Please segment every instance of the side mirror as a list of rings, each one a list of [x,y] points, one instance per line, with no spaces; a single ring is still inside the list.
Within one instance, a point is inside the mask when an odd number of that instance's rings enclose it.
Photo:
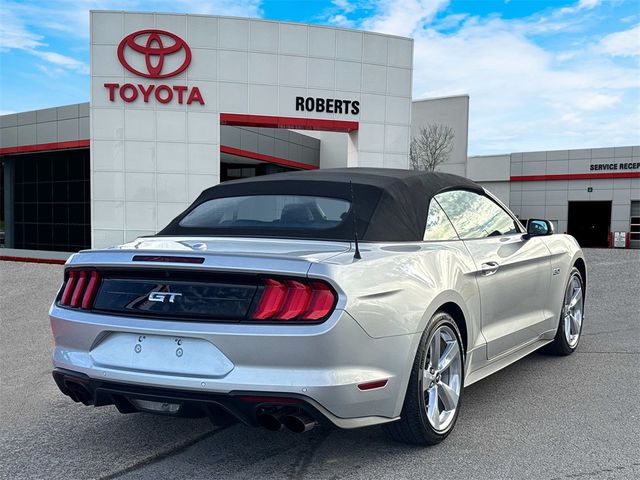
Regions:
[[[527,224],[527,232],[524,237],[527,239],[537,236],[545,236],[553,234],[553,226],[551,222],[547,220],[539,219],[530,219]]]

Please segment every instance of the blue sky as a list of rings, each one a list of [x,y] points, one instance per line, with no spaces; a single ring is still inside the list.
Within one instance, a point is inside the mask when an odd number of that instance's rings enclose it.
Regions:
[[[415,99],[465,93],[470,95],[469,154],[484,154],[520,151],[640,144],[640,0],[314,0],[310,1],[268,0],[174,0],[170,1],[120,0],[86,0],[24,1],[0,0],[0,114],[87,101],[89,97],[88,13],[90,9],[104,9],[233,15],[305,22],[370,30],[412,37],[415,41],[413,93]]]

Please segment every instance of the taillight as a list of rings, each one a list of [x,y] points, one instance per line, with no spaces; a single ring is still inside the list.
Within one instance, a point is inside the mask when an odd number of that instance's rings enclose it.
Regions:
[[[71,298],[73,294],[76,284],[78,276],[78,271],[71,271],[66,282],[64,286],[63,293],[60,302],[62,305],[66,305],[70,304]]]
[[[63,286],[62,293],[59,302],[60,305],[76,308],[91,309],[100,281],[100,274],[96,271],[73,270],[69,272],[68,277]]]
[[[266,279],[264,289],[257,309],[254,314],[254,318],[261,320],[268,319],[274,316],[281,310],[286,298],[288,289],[284,283],[273,279]]]
[[[98,288],[99,282],[99,275],[97,271],[92,271],[87,287],[84,293],[81,305],[82,309],[87,309],[91,308],[96,293]]]
[[[332,289],[327,285],[321,282],[312,282],[310,286],[312,293],[307,309],[302,316],[310,320],[317,320],[327,315],[333,308],[336,299]]]
[[[285,280],[268,278],[263,281],[263,287],[257,301],[257,306],[250,318],[254,320],[313,321],[320,320],[326,317],[334,308],[337,298],[335,292],[329,285],[322,281]]]
[[[278,318],[282,320],[290,320],[299,316],[305,311],[311,298],[311,288],[301,282],[292,280],[287,282],[288,289],[286,301],[282,309],[278,314]]]

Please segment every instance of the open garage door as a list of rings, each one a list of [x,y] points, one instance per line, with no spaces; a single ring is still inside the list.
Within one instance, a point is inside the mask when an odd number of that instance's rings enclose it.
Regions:
[[[611,222],[611,215],[612,201],[575,201],[569,202],[568,221],[568,233],[576,238],[581,247],[599,247],[604,248],[608,247],[608,239]]]

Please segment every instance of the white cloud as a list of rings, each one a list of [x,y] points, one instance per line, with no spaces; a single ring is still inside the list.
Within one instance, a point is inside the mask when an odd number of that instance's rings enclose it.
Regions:
[[[37,69],[48,77],[55,79],[59,79],[59,78],[64,76],[66,72],[64,69],[56,66],[52,66],[47,64],[40,64],[35,66]]]
[[[468,93],[470,97],[469,151],[473,154],[508,152],[534,149],[566,148],[636,143],[640,142],[640,116],[638,110],[640,81],[636,68],[616,62],[614,57],[597,52],[585,26],[585,15],[577,11],[591,12],[600,2],[590,1],[576,3],[570,15],[558,9],[518,19],[503,19],[497,16],[450,18],[437,16],[446,6],[446,2],[401,1],[394,5],[390,2],[376,2],[377,10],[368,18],[358,23],[356,27],[384,29],[388,33],[412,36],[414,40],[414,98],[426,98]],[[568,30],[587,39],[579,48],[572,44],[565,49],[544,47],[538,41],[541,35],[562,37]]]
[[[432,20],[438,12],[445,8],[449,4],[449,0],[380,0],[375,3],[377,13],[362,22],[362,27],[367,30],[403,36],[410,36],[417,28],[421,27]]]
[[[350,13],[351,11],[355,10],[356,6],[351,2],[348,0],[332,0],[332,2],[331,3],[346,13]]]
[[[330,23],[336,26],[346,28],[353,28],[355,24],[355,22],[347,18],[346,15],[342,14],[336,14],[329,18],[329,23]]]
[[[585,9],[590,9],[594,8],[603,2],[601,1],[603,0],[579,0],[578,7],[578,8]]]
[[[89,73],[89,68],[85,63],[70,57],[54,52],[38,50],[32,50],[30,53],[58,67],[78,72],[78,73],[87,74]]]
[[[608,145],[612,140],[602,133],[609,130],[594,114],[612,112],[619,104],[625,112],[624,95],[638,88],[639,81],[635,70],[617,65],[605,59],[586,56],[572,59],[569,64],[558,63],[553,53],[545,50],[521,33],[511,29],[508,21],[496,19],[466,25],[453,34],[445,35],[432,30],[417,33],[415,38],[414,81],[414,97],[440,96],[462,93],[470,93],[470,153],[490,153],[494,151],[520,151],[531,145],[538,149],[563,148],[591,145],[598,139]],[[635,123],[619,124],[617,135],[627,138],[626,143],[636,143],[638,139],[637,117]],[[570,130],[578,117],[582,128],[577,133]]]
[[[593,9],[601,4],[603,0],[579,0],[578,3],[571,7],[567,7],[559,9],[559,13],[564,14],[576,13],[585,10],[589,10]]]
[[[251,17],[262,17],[261,0],[176,0],[171,3],[169,8],[173,11],[181,13],[221,15]],[[145,5],[145,10],[166,11],[168,7],[167,3],[161,0],[157,0],[152,2],[144,1],[133,2]]]
[[[59,53],[41,49],[48,46],[44,41],[45,37],[39,33],[31,31],[25,20],[21,15],[21,6],[19,5],[15,8],[15,4],[2,1],[0,5],[0,51],[7,52],[11,50],[20,50],[35,56],[50,65],[37,65],[38,69],[50,75],[60,76],[66,70],[85,74],[89,74],[89,68],[86,63]]]
[[[620,56],[625,57],[640,56],[640,23],[634,27],[624,31],[612,33],[604,37],[599,43],[597,48],[602,52],[614,56]]]
[[[578,103],[576,104],[576,108],[580,108],[584,110],[594,111],[598,111],[609,108],[619,103],[621,99],[619,95],[610,95],[598,93],[589,93],[585,97],[578,99]]]
[[[5,52],[11,49],[31,49],[43,45],[42,40],[43,36],[30,31],[18,20],[11,10],[6,8],[3,2],[0,2],[0,51]]]
[[[3,10],[9,10],[32,30],[42,31],[69,35],[73,37],[89,38],[89,10],[116,10],[162,12],[258,17],[262,15],[261,6],[261,0],[174,0],[170,2],[158,0],[62,0],[39,3],[25,3],[12,0],[1,0],[0,5]]]

